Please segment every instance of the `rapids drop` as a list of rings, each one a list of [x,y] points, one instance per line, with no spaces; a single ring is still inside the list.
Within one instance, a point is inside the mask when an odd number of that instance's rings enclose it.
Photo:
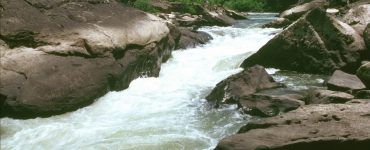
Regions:
[[[132,81],[128,89],[116,92],[111,92],[100,98],[92,105],[73,112],[47,118],[40,118],[24,120],[5,118],[1,119],[1,150],[41,150],[104,149],[166,149],[171,150],[184,149],[188,150],[203,149],[211,149],[215,147],[220,139],[235,132],[243,125],[248,122],[248,117],[239,113],[236,107],[232,105],[216,109],[209,106],[204,98],[217,83],[228,76],[243,70],[238,67],[245,58],[255,52],[277,33],[280,29],[258,28],[261,24],[272,20],[274,14],[252,14],[251,20],[244,20],[231,27],[207,27],[199,29],[212,35],[214,39],[208,44],[194,48],[183,50],[174,51],[171,59],[163,64],[159,77],[143,77]]]

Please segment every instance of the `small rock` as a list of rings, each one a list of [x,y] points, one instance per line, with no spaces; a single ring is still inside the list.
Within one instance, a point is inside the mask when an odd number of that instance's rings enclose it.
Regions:
[[[328,8],[327,10],[326,8],[326,12],[330,14],[336,14],[340,11],[338,9],[332,8]]]

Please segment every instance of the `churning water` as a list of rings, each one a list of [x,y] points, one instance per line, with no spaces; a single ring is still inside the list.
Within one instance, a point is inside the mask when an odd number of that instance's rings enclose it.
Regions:
[[[1,149],[6,150],[10,149],[19,150],[38,150],[107,149],[167,149],[171,150],[184,149],[190,150],[201,149],[211,149],[215,147],[220,139],[235,132],[248,121],[247,117],[239,113],[235,105],[216,109],[209,106],[204,98],[217,83],[228,76],[243,70],[238,67],[243,60],[262,46],[281,30],[275,29],[262,29],[257,26],[272,19],[273,14],[253,14],[250,20],[241,21],[231,27],[208,27],[200,29],[212,35],[214,39],[209,43],[199,47],[184,50],[174,51],[171,59],[162,65],[162,69],[158,78],[145,77],[134,80],[126,90],[115,92],[111,92],[100,98],[94,104],[71,113],[45,118],[40,118],[25,120],[20,120],[5,118],[1,119]]]

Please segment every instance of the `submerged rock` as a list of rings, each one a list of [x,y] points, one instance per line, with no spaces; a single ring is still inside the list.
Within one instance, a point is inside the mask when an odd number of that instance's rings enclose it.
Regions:
[[[255,64],[259,64],[263,66],[295,71],[311,73],[318,73],[329,74],[340,68],[349,72],[355,72],[355,70],[360,64],[361,58],[360,54],[366,49],[362,38],[353,28],[346,24],[327,14],[322,9],[314,9],[306,14],[275,37],[262,47],[259,51],[248,58],[242,63],[242,67],[246,68]]]
[[[361,90],[366,88],[365,86],[357,76],[355,75],[348,74],[342,71],[338,70],[336,71],[335,71],[328,81],[327,84],[329,90],[342,91],[356,91]]]
[[[276,150],[297,149],[301,150],[324,149],[331,149],[346,150],[350,149],[363,150],[367,150],[370,146],[370,132],[369,128],[370,120],[370,103],[365,101],[361,103],[339,104],[333,104],[307,105],[279,116],[253,121],[241,128],[238,134],[227,137],[221,140],[215,150],[248,150],[271,149]]]

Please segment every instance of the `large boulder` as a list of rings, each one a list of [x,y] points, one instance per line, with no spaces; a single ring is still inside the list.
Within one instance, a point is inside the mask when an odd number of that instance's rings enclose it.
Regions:
[[[257,64],[263,65],[263,66],[295,71],[311,73],[316,73],[329,74],[340,68],[349,72],[355,72],[355,70],[360,64],[361,58],[360,54],[364,51],[365,47],[363,39],[352,27],[327,14],[324,10],[318,8],[309,12],[272,39],[259,50],[259,51],[248,58],[242,63],[242,67],[248,67]]]
[[[220,104],[225,104],[238,103],[241,97],[250,95],[264,89],[274,88],[279,86],[279,84],[275,82],[273,78],[269,75],[263,67],[256,64],[255,66],[248,68],[241,72],[231,76],[224,80],[218,83],[216,86],[206,98],[209,101],[217,105]]]
[[[362,35],[368,23],[369,25],[370,21],[370,4],[365,4],[363,5],[357,5],[352,8],[345,14],[343,18],[344,22],[352,26],[358,33]]]
[[[370,89],[370,62],[369,62],[365,64],[364,64],[358,69],[356,74],[357,76],[367,87],[368,88]]]
[[[366,88],[365,86],[359,78],[355,75],[349,74],[339,70],[336,70],[330,78],[327,83],[327,86],[329,90],[340,91],[352,91],[350,92],[361,90]]]
[[[169,29],[161,19],[146,13],[120,4],[113,0],[66,1],[62,0],[56,1],[16,0],[1,0],[0,37],[6,44],[1,44],[0,91],[1,115],[22,118],[27,118],[39,116],[49,116],[74,110],[92,103],[95,99],[112,90],[121,90],[127,87],[132,80],[143,75],[154,76],[158,75],[161,62],[168,58],[174,45],[169,43]]]
[[[350,149],[363,150],[367,150],[370,146],[370,131],[369,127],[370,121],[370,105],[369,101],[357,101],[363,103],[339,104],[329,104],[307,105],[296,110],[278,116],[255,121],[249,123],[241,129],[238,134],[227,137],[221,140],[215,150],[269,150],[267,149],[280,150],[297,149],[301,150],[324,149],[346,150]]]

